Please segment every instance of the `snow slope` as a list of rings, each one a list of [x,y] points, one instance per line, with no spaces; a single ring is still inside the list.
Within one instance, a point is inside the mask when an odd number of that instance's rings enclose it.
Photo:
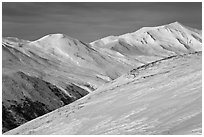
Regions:
[[[21,52],[32,59],[37,61],[42,62],[40,67],[44,66],[48,68],[41,70],[45,73],[52,72],[48,75],[56,75],[62,77],[63,81],[73,81],[81,85],[89,85],[95,88],[104,83],[113,79],[114,79],[135,67],[143,64],[144,63],[134,61],[134,63],[127,58],[114,53],[114,54],[104,52],[100,53],[94,49],[88,44],[82,42],[78,40],[74,39],[62,34],[50,34],[38,40],[30,42],[24,44],[14,43],[7,39],[3,39],[3,45],[9,48],[13,48]],[[63,74],[59,75],[63,70]],[[53,69],[55,70],[48,70]]]
[[[124,75],[100,88],[81,99],[71,104],[54,111],[27,123],[17,128],[6,133],[11,135],[14,134],[202,134],[202,79],[201,75],[202,71],[202,52],[198,53],[168,57],[168,58],[153,62],[133,70],[129,74]]]
[[[100,86],[116,78],[135,67],[144,64],[136,61],[129,62],[131,61],[124,56],[113,53],[100,53],[87,44],[75,39],[62,34],[51,34],[35,41],[28,41],[15,38],[3,38],[2,47],[2,74],[3,118],[3,132],[10,130],[24,123],[74,101],[84,96],[93,91]]]
[[[8,37],[3,39],[2,44],[2,80],[3,112],[3,131],[6,131],[17,126],[60,107],[70,103],[98,89],[104,88],[113,82],[116,78],[123,79],[121,76],[138,67],[160,59],[174,55],[178,55],[186,53],[192,53],[196,51],[201,51],[202,47],[202,34],[200,30],[193,29],[176,22],[171,24],[155,27],[145,27],[135,32],[126,34],[119,36],[110,36],[89,44],[63,34],[49,34],[35,41],[22,40],[17,38]],[[34,111],[29,111],[32,107]],[[28,110],[31,114],[27,115]],[[4,129],[4,125],[8,126]]]
[[[26,46],[27,41],[23,41],[9,38],[9,43],[5,42],[2,46],[2,108],[2,126],[3,133],[37,117],[47,113],[58,108],[68,104],[88,94],[90,90],[82,88],[73,82],[68,82],[64,81],[64,88],[55,82],[61,83],[63,79],[58,80],[55,75],[55,77],[48,74],[56,72],[56,66],[49,64],[48,60],[41,58],[41,57],[28,54],[23,50],[19,50],[16,48],[18,46],[23,49],[25,49],[21,47]],[[8,46],[8,44],[13,44],[11,45],[16,47]],[[62,71],[58,76],[63,73]]]

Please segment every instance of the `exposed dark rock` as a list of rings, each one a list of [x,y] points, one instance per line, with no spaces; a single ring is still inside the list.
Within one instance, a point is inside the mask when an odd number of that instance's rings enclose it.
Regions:
[[[10,130],[19,126],[26,122],[36,118],[54,110],[65,105],[69,104],[78,99],[88,94],[89,92],[73,84],[69,85],[68,84],[66,90],[70,95],[71,93],[71,97],[55,85],[52,84],[39,78],[30,76],[22,72],[18,72],[11,75],[3,75],[2,80],[3,78],[3,83],[4,87],[2,93],[4,98],[3,99],[2,118],[3,132]]]

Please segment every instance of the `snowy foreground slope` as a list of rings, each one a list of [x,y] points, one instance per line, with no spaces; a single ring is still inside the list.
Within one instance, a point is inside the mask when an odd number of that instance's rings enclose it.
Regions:
[[[2,39],[2,126],[2,131],[5,132],[15,128],[27,122],[52,111],[75,101],[93,92],[106,87],[114,81],[121,76],[140,66],[147,64],[153,61],[159,60],[174,55],[179,55],[197,52],[202,50],[202,35],[201,30],[192,29],[177,22],[157,27],[144,27],[134,32],[125,34],[120,36],[111,36],[98,40],[89,44],[63,34],[49,34],[35,41],[23,40],[17,38],[7,37]]]
[[[3,133],[37,117],[47,113],[60,107],[68,104],[86,95],[105,83],[120,76],[125,73],[136,67],[145,64],[133,59],[128,59],[127,57],[112,53],[111,55],[108,53],[98,52],[89,45],[78,40],[62,34],[51,34],[35,41],[20,40],[16,38],[3,38],[2,47],[2,81],[3,123]]]
[[[29,122],[17,128],[7,132],[4,134],[201,134],[202,130],[202,52],[190,54],[170,57],[145,65],[133,70],[129,73],[120,77],[82,98],[70,104]]]

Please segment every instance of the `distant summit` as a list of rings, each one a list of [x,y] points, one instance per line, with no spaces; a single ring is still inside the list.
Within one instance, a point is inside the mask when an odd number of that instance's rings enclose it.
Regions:
[[[10,37],[6,37],[2,39],[2,85],[3,119],[3,132],[10,130],[22,124],[63,106],[71,103],[85,96],[94,92],[99,92],[101,88],[112,86],[113,83],[118,79],[127,82],[124,86],[133,83],[134,79],[124,75],[132,70],[142,66],[146,69],[146,64],[174,56],[179,55],[197,52],[202,50],[202,35],[201,31],[182,25],[177,22],[176,22],[156,27],[144,27],[134,32],[125,34],[118,36],[109,36],[95,41],[89,44],[63,34],[49,34],[35,41],[31,41]],[[126,87],[127,91],[123,92],[127,92],[130,88]],[[121,96],[120,101],[125,98]],[[119,89],[118,92],[122,89],[116,85]],[[133,75],[137,76],[137,72]],[[194,62],[198,64],[201,62]]]
[[[109,36],[95,41],[90,44],[94,46],[94,47],[98,47],[107,48],[114,50],[121,53],[121,54],[125,54],[133,56],[142,55],[163,56],[167,56],[176,54],[191,53],[189,52],[201,51],[202,47],[202,36],[200,32],[198,31],[185,26],[178,22],[174,22],[169,24],[156,27],[144,27],[132,33],[129,33],[118,36]]]

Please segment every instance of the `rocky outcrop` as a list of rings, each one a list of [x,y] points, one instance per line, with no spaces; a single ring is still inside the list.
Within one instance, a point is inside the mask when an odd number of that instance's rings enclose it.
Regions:
[[[3,101],[2,115],[3,119],[2,122],[3,126],[3,132],[5,132],[18,126],[26,122],[36,118],[56,109],[63,106],[68,104],[88,94],[89,92],[73,84],[71,85],[67,85],[66,92],[70,93],[70,97],[63,91],[56,86],[50,83],[38,78],[30,76],[22,72],[18,72],[11,75],[3,75],[3,83],[2,81],[3,89],[2,91]]]

